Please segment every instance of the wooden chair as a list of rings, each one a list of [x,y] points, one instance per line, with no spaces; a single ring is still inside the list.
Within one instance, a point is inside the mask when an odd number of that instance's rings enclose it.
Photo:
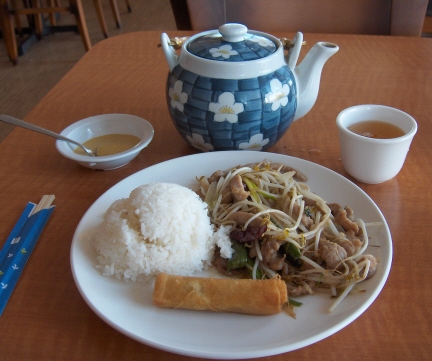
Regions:
[[[50,0],[42,6],[40,0],[31,0],[28,7],[18,7],[17,2],[8,0],[0,0],[0,26],[9,57],[13,64],[17,64],[18,60],[18,49],[15,31],[14,17],[21,15],[34,16],[35,20],[34,30],[38,37],[42,37],[43,33],[43,24],[42,15],[51,15],[57,13],[72,13],[75,17],[76,25],[66,28],[69,30],[77,30],[81,36],[84,46],[87,52],[91,47],[91,43],[84,14],[81,0],[68,0],[68,6],[59,6],[57,2]],[[55,32],[55,24],[51,29]],[[54,21],[52,17],[49,18]]]
[[[420,36],[429,0],[329,0],[195,0],[170,0],[177,26],[179,30],[206,30],[218,28],[222,24],[228,22],[238,22],[244,24],[253,30],[274,31],[326,33],[370,34],[379,35]]]
[[[103,12],[101,1],[102,0],[93,0],[97,14],[97,16],[105,38],[108,38],[108,31],[107,26]],[[116,22],[117,28],[121,28],[121,21],[120,14],[118,8],[117,1],[115,0],[110,0],[110,5]],[[126,5],[129,12],[133,11],[132,10],[131,5],[129,0],[125,0]]]

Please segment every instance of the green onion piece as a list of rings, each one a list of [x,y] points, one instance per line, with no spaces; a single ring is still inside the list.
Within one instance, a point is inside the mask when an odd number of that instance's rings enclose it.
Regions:
[[[321,274],[319,281],[316,286],[318,288],[319,287],[321,283],[323,278],[323,274]]]
[[[289,304],[293,306],[298,307],[302,306],[302,303],[297,301],[290,298],[289,297],[288,302]]]
[[[261,195],[265,198],[270,199],[276,201],[277,199],[277,198],[270,194],[261,190],[257,189],[256,192],[257,193]]]
[[[248,188],[250,192],[252,197],[256,202],[260,203],[260,199],[256,192],[257,188],[256,184],[251,181],[250,179],[246,178],[242,178],[243,182],[244,181]]]
[[[212,182],[210,185],[204,200],[208,205],[211,211],[211,209],[213,209],[215,204],[217,200],[217,191],[216,193],[217,186],[217,182]]]
[[[245,267],[248,261],[248,258],[246,249],[243,245],[236,241],[231,240],[233,250],[234,248],[234,253],[233,253],[231,258],[227,260],[227,270],[229,271],[233,269],[236,269]]]

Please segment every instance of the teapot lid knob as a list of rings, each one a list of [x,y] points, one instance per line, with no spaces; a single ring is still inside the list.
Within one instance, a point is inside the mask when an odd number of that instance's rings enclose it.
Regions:
[[[245,25],[234,23],[229,23],[222,25],[219,27],[219,31],[222,35],[223,40],[229,42],[239,42],[244,40],[244,37],[247,33],[248,29]]]

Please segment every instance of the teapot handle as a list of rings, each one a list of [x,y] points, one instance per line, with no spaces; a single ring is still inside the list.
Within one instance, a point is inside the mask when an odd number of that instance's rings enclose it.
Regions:
[[[162,33],[161,36],[161,46],[165,55],[170,71],[172,72],[175,67],[179,64],[179,58],[175,51],[175,48],[170,44],[172,44],[171,40],[166,33]]]
[[[297,32],[297,33],[294,38],[291,42],[294,46],[290,49],[289,49],[288,53],[285,58],[286,63],[291,70],[294,70],[298,60],[303,42],[303,35],[301,32]]]

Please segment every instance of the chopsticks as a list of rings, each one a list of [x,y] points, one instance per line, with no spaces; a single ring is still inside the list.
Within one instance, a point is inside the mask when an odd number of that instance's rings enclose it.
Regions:
[[[41,200],[37,205],[31,202],[28,203],[14,227],[0,252],[0,316],[1,316],[24,268],[36,244],[38,239],[50,216],[55,206],[51,205],[55,199],[55,195],[44,195]]]

